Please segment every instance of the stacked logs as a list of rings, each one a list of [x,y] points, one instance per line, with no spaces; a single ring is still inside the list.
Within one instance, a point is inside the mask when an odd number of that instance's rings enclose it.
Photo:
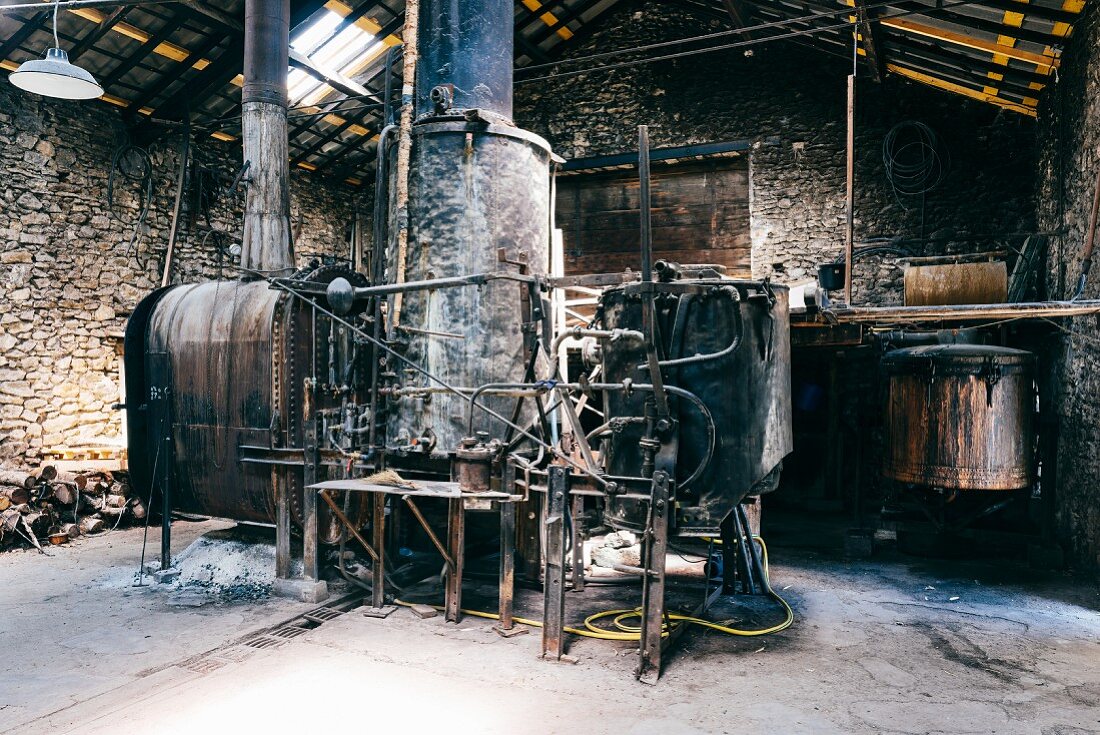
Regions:
[[[132,493],[126,473],[95,470],[83,472],[62,472],[49,464],[32,471],[0,469],[0,550],[16,546],[31,546],[40,549],[47,544],[60,545],[85,534],[94,535],[137,521],[144,521],[148,510],[141,498]]]

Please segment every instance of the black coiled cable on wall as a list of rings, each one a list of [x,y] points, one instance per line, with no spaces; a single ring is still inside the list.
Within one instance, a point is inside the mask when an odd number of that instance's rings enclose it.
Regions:
[[[136,182],[140,189],[138,214],[132,223],[133,228],[126,248],[125,257],[133,257],[140,268],[145,269],[138,256],[141,240],[152,203],[154,193],[153,166],[149,153],[144,148],[125,142],[117,148],[114,153],[108,178],[107,193],[107,206],[112,217],[125,224],[130,224],[120,213],[115,200],[117,183],[120,178],[130,182]]]
[[[921,196],[931,191],[944,180],[950,167],[950,154],[933,130],[927,124],[910,120],[901,122],[890,129],[883,139],[882,154],[886,177],[899,204],[905,207],[903,198]]]

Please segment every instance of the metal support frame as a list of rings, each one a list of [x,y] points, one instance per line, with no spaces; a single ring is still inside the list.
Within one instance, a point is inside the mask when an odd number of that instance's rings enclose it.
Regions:
[[[543,563],[544,609],[541,648],[541,657],[553,660],[561,660],[564,654],[565,560],[565,511],[570,484],[569,468],[552,465],[549,469],[548,490],[543,513],[543,523],[546,539]]]
[[[574,591],[579,592],[584,590],[585,581],[584,576],[584,555],[583,551],[584,531],[583,519],[584,503],[584,497],[579,495],[573,495],[571,506],[571,522],[572,532],[571,536],[572,556],[571,560],[572,572],[572,586]]]
[[[458,623],[461,618],[461,603],[463,568],[464,564],[465,520],[464,498],[459,497],[448,499],[448,538],[453,565],[449,570],[446,581],[445,590],[445,621]]]
[[[739,536],[736,529],[735,515],[732,511],[722,522],[720,526],[720,536],[722,543],[721,551],[722,555],[722,579],[721,590],[723,595],[731,595],[736,593],[737,589],[736,583],[739,576],[744,583],[746,579],[742,566],[744,556],[739,553]]]
[[[318,449],[318,427],[319,417],[314,415],[313,408],[315,398],[316,380],[311,377],[306,377],[303,391],[304,445],[303,488],[318,482],[318,467],[320,460]],[[319,579],[319,525],[317,495],[313,492],[303,491],[303,577],[313,580]]]
[[[371,606],[365,613],[372,617],[386,617],[396,609],[392,606],[385,606],[385,509],[386,495],[378,493],[372,496],[372,546],[376,552],[372,568],[372,589]]]
[[[291,514],[289,484],[283,480],[281,469],[275,466],[271,466],[270,475],[276,507],[276,577],[282,579],[289,579],[291,575]]]
[[[493,629],[505,637],[528,632],[526,627],[516,627],[513,620],[514,602],[516,527],[516,506],[514,502],[497,502],[500,518],[500,560],[498,606],[499,622]],[[516,467],[510,462],[504,462],[502,488],[509,493],[515,485]]]
[[[644,683],[655,684],[661,673],[661,658],[665,642],[662,634],[665,621],[665,573],[668,542],[669,478],[664,470],[658,470],[653,473],[650,507],[643,552],[642,613],[639,647],[639,661],[636,677]]]
[[[166,420],[163,438],[163,450],[165,454],[165,466],[162,487],[161,532],[161,570],[172,568],[171,543],[171,529],[172,495],[174,472],[172,459],[174,455],[170,420]]]

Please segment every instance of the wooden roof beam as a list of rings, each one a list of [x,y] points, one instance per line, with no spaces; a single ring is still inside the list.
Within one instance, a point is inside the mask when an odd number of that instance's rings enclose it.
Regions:
[[[70,62],[75,63],[83,54],[89,50],[103,37],[124,17],[129,8],[123,6],[115,9],[110,15],[106,16],[97,26],[81,37],[77,44],[68,51]]]
[[[881,82],[885,77],[887,72],[884,59],[882,55],[882,45],[880,41],[878,23],[870,15],[871,11],[867,7],[866,0],[853,0],[863,49],[875,82]]]
[[[6,60],[8,55],[13,51],[19,48],[44,22],[50,18],[50,14],[48,11],[35,14],[32,18],[24,21],[22,26],[9,38],[0,45],[0,60]]]
[[[128,54],[125,61],[120,64],[101,80],[101,85],[106,91],[151,54],[158,46],[169,38],[182,24],[182,20],[177,20],[168,24],[155,34],[150,34],[149,40],[143,43],[140,48]]]
[[[366,128],[372,140],[377,133],[377,128],[372,122],[367,120],[367,116],[381,116],[381,112],[376,110],[369,110],[357,116],[350,116],[341,124],[323,134],[319,134],[319,138],[307,147],[303,147],[302,151],[291,158],[291,165],[296,165],[305,161],[310,156],[320,152],[322,148],[354,125]]]
[[[740,0],[722,0],[722,3],[734,27],[739,29],[747,27],[750,23],[750,15],[748,10]],[[751,38],[753,34],[745,32],[744,37]]]
[[[133,103],[134,109],[139,110],[154,102],[174,83],[179,80],[179,76],[171,74],[162,74],[160,80],[154,85],[146,85],[141,94]],[[204,39],[201,45],[195,48],[188,57],[181,64],[186,69],[194,69],[195,62],[213,51],[221,43],[222,38],[215,34],[209,34]]]
[[[932,26],[912,20],[908,18],[898,17],[880,20],[881,25],[893,29],[990,53],[996,58],[1001,57],[1033,64],[1040,73],[1049,74],[1060,64],[1057,57],[1034,53],[1002,44],[975,38],[959,32]]]

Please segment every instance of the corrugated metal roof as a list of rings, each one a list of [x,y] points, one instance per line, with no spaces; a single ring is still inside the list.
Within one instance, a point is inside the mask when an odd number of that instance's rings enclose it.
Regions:
[[[811,2],[804,0],[679,0],[686,7],[704,10],[741,28],[780,23],[750,32],[752,40],[801,32],[794,40],[837,54],[851,55],[854,29],[865,69],[873,75],[894,74],[1034,117],[1040,93],[1058,68],[1062,49],[1086,0],[928,0]],[[227,0],[213,4],[190,0],[178,3],[107,9],[69,9],[59,15],[59,34],[72,59],[89,70],[105,85],[103,100],[135,116],[179,119],[188,111],[206,133],[225,140],[238,136],[243,40],[240,21],[244,0]],[[293,76],[290,146],[292,165],[357,183],[364,181],[372,163],[382,114],[376,107],[383,93],[387,52],[399,46],[404,4],[399,0],[292,0],[292,44],[299,53]],[[536,65],[555,60],[619,0],[516,0],[516,66]],[[40,11],[0,17],[0,68],[11,70],[51,45],[49,4]]]

